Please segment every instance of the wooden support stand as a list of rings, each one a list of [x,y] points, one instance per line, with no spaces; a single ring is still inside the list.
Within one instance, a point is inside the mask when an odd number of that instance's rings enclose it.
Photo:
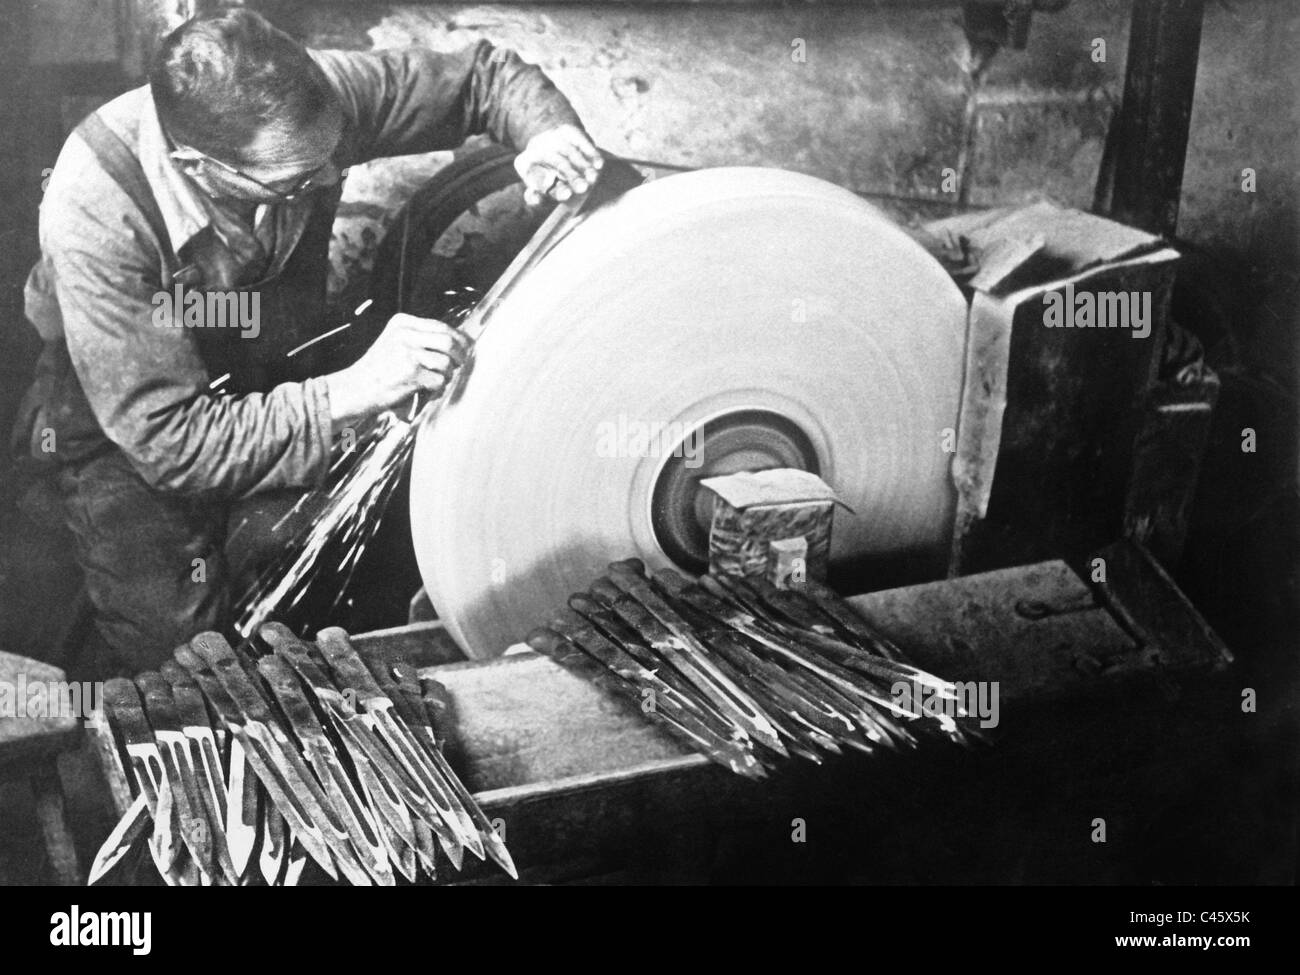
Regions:
[[[53,700],[54,689],[66,679],[63,671],[32,659],[0,652],[0,680],[10,689],[16,715],[0,714],[0,782],[27,780],[35,796],[37,813],[52,873],[59,884],[77,886],[83,882],[72,837],[65,820],[63,791],[58,766],[58,755],[77,749],[81,741],[81,724],[68,713],[64,699]],[[34,693],[44,699],[39,707],[35,707]],[[57,712],[57,717],[25,716],[29,714],[46,715]]]

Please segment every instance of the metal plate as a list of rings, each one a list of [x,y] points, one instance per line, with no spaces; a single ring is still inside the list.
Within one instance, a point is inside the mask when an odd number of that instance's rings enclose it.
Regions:
[[[841,188],[811,177],[775,170],[736,168],[688,173],[648,183],[592,214],[520,281],[492,314],[462,393],[419,434],[413,466],[411,499],[413,543],[430,598],[450,633],[472,658],[497,655],[614,559],[636,554],[653,566],[669,565],[652,528],[650,501],[668,455],[692,428],[736,411],[767,410],[795,423],[815,448],[820,473],[856,514],[836,513],[832,559],[943,548],[950,538],[953,498],[944,431],[956,427],[966,320],[965,300],[937,262],[878,210]]]

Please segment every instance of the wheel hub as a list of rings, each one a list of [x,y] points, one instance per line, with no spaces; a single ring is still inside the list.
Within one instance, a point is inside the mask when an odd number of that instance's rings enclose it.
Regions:
[[[703,479],[745,471],[758,471],[776,468],[796,468],[820,474],[818,460],[812,442],[796,424],[778,414],[762,410],[744,410],[717,417],[690,431],[668,456],[657,477],[652,498],[651,522],[656,539],[665,555],[685,571],[697,574],[707,570],[713,494],[699,484]]]

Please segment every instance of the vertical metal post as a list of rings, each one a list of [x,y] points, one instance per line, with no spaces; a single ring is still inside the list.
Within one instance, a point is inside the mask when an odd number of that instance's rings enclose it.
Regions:
[[[1171,237],[1176,228],[1197,70],[1203,16],[1204,0],[1134,0],[1122,103],[1112,129],[1113,164],[1103,168],[1097,191],[1097,209],[1117,220],[1153,233]]]

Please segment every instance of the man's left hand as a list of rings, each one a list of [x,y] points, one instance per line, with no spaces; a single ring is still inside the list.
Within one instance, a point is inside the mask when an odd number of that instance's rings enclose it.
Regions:
[[[525,183],[525,200],[528,205],[538,205],[546,196],[561,202],[574,195],[584,193],[594,184],[603,165],[601,154],[587,134],[579,127],[566,124],[543,132],[533,137],[515,159],[515,168]]]

